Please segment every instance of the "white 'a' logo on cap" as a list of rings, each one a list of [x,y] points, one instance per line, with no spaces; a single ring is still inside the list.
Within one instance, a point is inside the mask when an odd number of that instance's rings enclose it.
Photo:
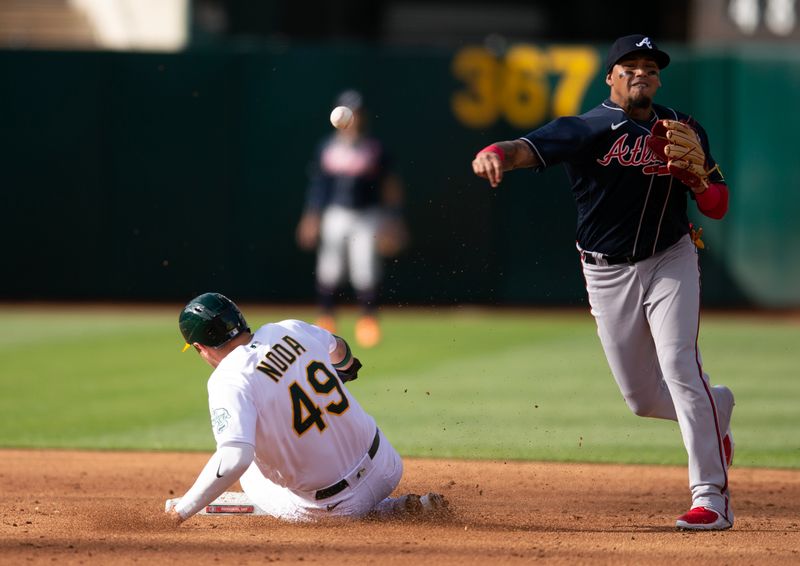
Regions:
[[[652,46],[649,37],[645,37],[639,42],[635,44],[636,47],[640,47],[645,46],[650,49],[652,49]]]

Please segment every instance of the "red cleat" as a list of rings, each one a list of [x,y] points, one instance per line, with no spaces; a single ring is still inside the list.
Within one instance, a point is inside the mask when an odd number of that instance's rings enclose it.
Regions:
[[[357,320],[355,330],[356,340],[359,345],[364,348],[371,348],[377,345],[381,340],[381,330],[377,319],[372,316],[366,315],[361,317]]]
[[[676,527],[681,530],[725,530],[732,528],[732,522],[716,511],[702,507],[695,507],[677,519],[676,523]]]

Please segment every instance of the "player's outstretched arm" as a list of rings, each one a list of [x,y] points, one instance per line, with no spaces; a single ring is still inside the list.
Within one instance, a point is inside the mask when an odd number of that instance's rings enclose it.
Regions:
[[[502,180],[504,172],[515,169],[535,167],[540,164],[539,160],[528,144],[521,140],[506,141],[496,142],[479,151],[472,162],[473,172],[478,176],[489,180],[492,187],[497,187]]]
[[[254,447],[250,444],[239,442],[231,442],[220,446],[201,472],[194,484],[173,508],[166,511],[169,516],[177,525],[192,516],[219,496],[242,475],[252,462],[254,457]]]

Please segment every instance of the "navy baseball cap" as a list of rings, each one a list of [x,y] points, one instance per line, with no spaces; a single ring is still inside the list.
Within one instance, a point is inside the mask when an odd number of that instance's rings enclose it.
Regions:
[[[659,50],[655,43],[647,36],[639,34],[635,34],[618,38],[611,47],[607,55],[606,64],[607,73],[610,72],[614,65],[623,58],[634,53],[640,53],[653,58],[660,69],[666,68],[670,61],[670,57],[666,52]]]
[[[338,106],[345,106],[354,111],[361,109],[364,105],[363,95],[358,90],[350,89],[339,94],[335,103]]]

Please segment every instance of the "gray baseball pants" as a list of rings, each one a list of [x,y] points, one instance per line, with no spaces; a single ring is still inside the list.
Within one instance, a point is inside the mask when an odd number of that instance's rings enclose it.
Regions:
[[[727,388],[712,388],[704,371],[698,345],[700,294],[700,277],[696,248],[687,235],[671,247],[635,264],[604,266],[582,263],[591,310],[608,363],[619,388],[629,407],[637,415],[678,421],[688,457],[689,483],[692,494],[692,507],[704,506],[729,515],[728,480],[722,440],[731,418],[733,398]]]

